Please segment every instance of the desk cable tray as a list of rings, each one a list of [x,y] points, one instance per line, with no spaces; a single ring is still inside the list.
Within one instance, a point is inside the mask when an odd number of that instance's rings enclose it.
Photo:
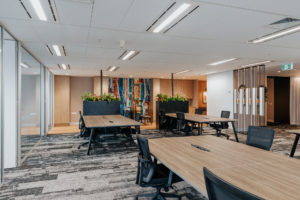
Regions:
[[[200,145],[192,144],[191,145],[191,146],[201,150],[203,151],[210,152],[210,150],[204,147],[198,146]]]

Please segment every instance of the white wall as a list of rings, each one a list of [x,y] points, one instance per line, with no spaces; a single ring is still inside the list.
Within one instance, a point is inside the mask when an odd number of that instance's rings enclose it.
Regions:
[[[16,42],[9,40],[4,40],[4,168],[9,168],[17,166],[17,156],[18,144],[17,123],[17,69],[16,62],[17,62],[16,55]]]
[[[229,71],[225,72],[208,75],[207,78],[207,115],[216,116],[220,116],[222,110],[226,110],[230,111],[230,116],[232,119],[233,115],[233,71]]]

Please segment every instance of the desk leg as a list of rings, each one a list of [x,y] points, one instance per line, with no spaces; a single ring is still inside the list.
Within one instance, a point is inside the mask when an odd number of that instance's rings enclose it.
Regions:
[[[94,135],[95,129],[93,128],[92,127],[89,140],[88,147],[86,154],[87,155],[89,155],[90,150],[92,141],[94,139]]]
[[[296,150],[299,139],[300,134],[299,136],[299,134],[296,134],[296,136],[291,150],[290,157],[294,157],[295,150]]]
[[[203,123],[198,123],[198,135],[202,135],[203,125]]]
[[[233,123],[232,121],[232,125],[235,136],[236,142],[240,142],[239,141],[235,127],[234,121]]]

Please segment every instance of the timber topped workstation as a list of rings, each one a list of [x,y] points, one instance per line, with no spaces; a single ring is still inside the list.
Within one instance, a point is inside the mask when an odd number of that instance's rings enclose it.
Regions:
[[[97,139],[97,135],[106,134],[110,131],[114,131],[114,134],[121,133],[120,128],[129,128],[129,130],[127,130],[122,134],[124,134],[128,137],[130,141],[133,141],[132,136],[133,132],[132,131],[132,127],[136,128],[135,129],[135,133],[138,134],[140,133],[140,126],[143,124],[141,123],[126,117],[119,115],[83,115],[83,120],[85,128],[90,130],[89,140],[88,144],[87,153],[85,154],[89,155],[90,153],[91,145],[92,143],[97,144],[101,144],[101,142]],[[109,129],[111,128],[118,128],[116,129]],[[98,134],[96,132],[98,129]]]

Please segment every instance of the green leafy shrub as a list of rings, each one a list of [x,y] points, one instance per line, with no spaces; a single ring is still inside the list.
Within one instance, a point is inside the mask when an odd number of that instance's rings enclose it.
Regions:
[[[186,101],[188,100],[184,97],[178,94],[177,95],[173,97],[169,96],[166,94],[159,94],[157,95],[158,101],[164,102],[173,101]]]
[[[83,101],[106,101],[108,102],[117,101],[121,100],[119,98],[114,96],[110,94],[105,94],[105,93],[101,96],[97,96],[93,95],[89,92],[85,92],[87,93],[84,93],[83,97],[82,95],[81,97]]]

